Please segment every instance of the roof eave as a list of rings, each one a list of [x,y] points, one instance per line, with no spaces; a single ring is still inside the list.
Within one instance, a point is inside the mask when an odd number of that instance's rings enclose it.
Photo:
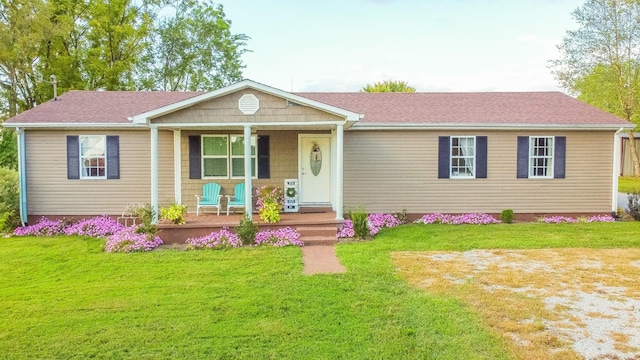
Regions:
[[[355,123],[361,119],[363,115],[313,100],[274,88],[251,80],[246,79],[237,83],[200,95],[172,104],[168,105],[143,113],[132,116],[127,119],[136,124],[147,124],[149,120],[164,115],[189,107],[198,103],[210,100],[249,88],[280,97],[299,104],[307,106],[339,116],[344,117],[347,122]]]
[[[360,122],[351,127],[352,130],[613,130],[617,130],[621,129],[630,130],[635,128],[635,124],[530,124],[494,124],[488,123],[484,124],[466,123],[433,123],[429,124],[421,123],[404,123],[400,124],[394,123],[366,123]]]
[[[143,124],[123,123],[71,123],[64,122],[60,123],[33,123],[4,123],[3,126],[10,128],[36,128],[40,129],[49,128],[58,129],[81,128],[89,128],[93,129],[98,128],[123,129],[149,129],[148,125]]]

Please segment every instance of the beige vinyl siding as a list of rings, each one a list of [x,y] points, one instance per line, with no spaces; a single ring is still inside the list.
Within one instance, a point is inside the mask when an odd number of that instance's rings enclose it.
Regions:
[[[252,184],[255,189],[263,185],[274,185],[282,187],[285,179],[298,177],[298,134],[301,132],[295,131],[258,131],[257,136],[268,135],[270,138],[270,179],[252,179]],[[216,134],[227,134],[227,132],[205,131],[182,131],[181,147],[182,159],[182,164],[181,168],[182,176],[182,200],[183,204],[187,205],[188,212],[196,213],[196,194],[201,194],[202,190],[202,185],[209,182],[215,182],[221,185],[222,189],[221,193],[227,195],[232,195],[234,186],[244,180],[242,179],[189,179],[189,159],[188,136],[193,135]]]
[[[253,90],[244,90],[192,106],[152,120],[152,123],[211,123],[236,125],[247,122],[256,123],[274,123],[316,121],[340,121],[345,119],[307,106],[294,105],[281,98]],[[253,115],[245,115],[239,110],[238,101],[244,94],[254,94],[259,100],[259,110]]]
[[[517,213],[606,213],[611,211],[613,132],[590,132],[504,131],[498,132],[456,131],[349,131],[345,133],[344,158],[344,204],[347,209],[362,206],[369,212],[386,212],[406,210],[411,213],[445,212],[450,213],[483,212],[498,213],[505,209],[512,209]],[[488,179],[438,179],[438,136],[488,136]],[[517,136],[566,136],[566,179],[517,179]]]
[[[28,130],[26,134],[28,211],[30,215],[119,215],[128,204],[137,202],[142,203],[150,203],[150,134],[149,130],[137,131],[107,131],[103,130],[61,131],[50,131]],[[120,179],[82,180],[67,180],[66,135],[119,135]],[[170,204],[174,200],[173,159],[173,133],[169,131],[159,131],[159,201],[161,206]]]

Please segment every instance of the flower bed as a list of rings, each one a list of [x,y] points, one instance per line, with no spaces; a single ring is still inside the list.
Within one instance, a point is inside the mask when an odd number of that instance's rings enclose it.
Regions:
[[[206,236],[194,238],[188,238],[186,241],[187,244],[194,248],[199,249],[203,249],[208,248],[212,249],[235,248],[242,246],[242,241],[236,234],[231,232],[226,227],[219,231],[215,231]]]
[[[303,246],[304,244],[300,239],[300,235],[295,229],[288,227],[275,230],[271,230],[259,231],[256,235],[255,241],[256,245],[269,245],[279,247],[291,245],[296,246]]]
[[[500,223],[500,221],[485,213],[473,213],[457,215],[452,215],[437,213],[431,213],[433,214],[428,214],[415,221],[415,223],[422,224],[453,224],[451,225],[468,224],[478,225],[495,224]]]
[[[616,220],[612,216],[606,215],[595,215],[597,216],[575,218],[560,216],[542,217],[537,219],[538,223],[539,222],[550,224],[573,223],[581,223],[604,222],[615,222]]]
[[[57,220],[52,220],[42,217],[36,224],[27,226],[19,227],[14,230],[13,235],[16,236],[48,236],[59,235],[64,234],[64,231],[67,225],[65,222],[59,219]]]
[[[93,237],[107,237],[107,242],[104,250],[107,252],[132,252],[149,251],[154,249],[163,243],[162,239],[157,236],[137,232],[138,226],[125,227],[116,221],[106,216],[100,216],[94,218],[81,220],[75,223],[69,223],[62,220],[51,220],[44,217],[36,224],[23,227],[16,228],[13,234],[16,236],[43,236],[66,235],[73,235]]]
[[[158,236],[141,233],[139,234],[135,232],[136,227],[128,227],[117,233],[108,237],[105,247],[105,252],[126,252],[124,253],[150,251],[163,244],[162,239]]]
[[[79,222],[69,225],[64,230],[65,235],[76,235],[94,237],[103,237],[115,234],[125,229],[125,226],[106,216],[100,216],[95,218],[79,220]]]
[[[401,225],[402,223],[397,217],[392,214],[376,213],[367,215],[367,227],[368,227],[370,236],[375,236],[381,229],[385,228],[389,228]],[[355,232],[352,220],[345,220],[341,229],[338,231],[337,236],[339,238],[349,238],[355,236]]]

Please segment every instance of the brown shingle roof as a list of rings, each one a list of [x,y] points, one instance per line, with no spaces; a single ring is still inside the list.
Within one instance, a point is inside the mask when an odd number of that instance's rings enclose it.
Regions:
[[[90,91],[72,90],[60,96],[56,101],[51,100],[19,114],[6,122],[9,123],[69,123],[73,124],[88,123],[130,123],[128,117],[171,104],[202,94],[202,92],[158,92],[110,91]]]
[[[559,92],[518,92],[510,93],[488,92],[486,93],[297,93],[301,96],[366,115],[360,122],[364,124],[376,123],[397,124],[407,123],[418,124],[486,124],[591,125],[597,124],[608,125],[629,125],[626,121]]]
[[[297,95],[320,102],[364,115],[360,123],[364,125],[388,124],[392,125],[413,124],[528,125],[586,125],[629,126],[628,122],[559,92],[476,93],[361,93],[298,93]],[[130,123],[128,117],[146,112],[202,94],[202,92],[149,92],[83,91],[74,90],[59,96],[57,101],[49,101],[22,113],[7,121],[7,124],[45,124],[49,123],[86,124]]]

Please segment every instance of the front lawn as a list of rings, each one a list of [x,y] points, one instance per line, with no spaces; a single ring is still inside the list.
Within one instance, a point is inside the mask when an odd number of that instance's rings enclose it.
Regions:
[[[346,274],[303,276],[300,248],[246,248],[217,251],[194,251],[158,250],[149,253],[113,254],[101,252],[103,241],[64,236],[49,238],[31,237],[0,239],[0,358],[116,358],[341,359],[507,359],[512,356],[498,335],[491,332],[478,315],[458,300],[410,288],[397,274],[390,257],[390,252],[412,250],[465,250],[473,248],[525,248],[572,247],[619,248],[640,247],[640,241],[629,236],[640,231],[640,223],[550,224],[492,225],[488,226],[412,225],[383,230],[374,241],[340,244],[337,248],[338,256],[347,269]]]

